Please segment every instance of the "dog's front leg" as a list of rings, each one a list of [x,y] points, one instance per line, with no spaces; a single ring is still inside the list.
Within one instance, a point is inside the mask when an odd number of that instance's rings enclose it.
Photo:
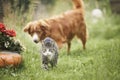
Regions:
[[[67,55],[69,55],[70,54],[71,42],[67,42],[68,47],[67,51]]]

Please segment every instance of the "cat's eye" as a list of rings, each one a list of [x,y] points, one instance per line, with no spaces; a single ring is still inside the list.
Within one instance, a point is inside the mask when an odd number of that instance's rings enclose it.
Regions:
[[[54,53],[54,50],[52,49],[48,50],[53,53]]]

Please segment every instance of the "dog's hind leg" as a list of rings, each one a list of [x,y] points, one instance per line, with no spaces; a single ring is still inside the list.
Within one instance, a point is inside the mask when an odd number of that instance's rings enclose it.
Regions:
[[[86,39],[84,35],[82,39],[81,37],[81,40],[83,45],[83,49],[86,49]]]
[[[85,47],[86,43],[86,37],[82,35],[81,37],[77,37],[81,39],[83,47],[83,49],[86,49],[86,45]]]
[[[80,40],[81,39],[83,47],[83,49],[86,49],[86,45],[85,47],[87,39],[87,35],[86,28],[85,30],[84,28],[82,32],[77,34],[77,36]]]

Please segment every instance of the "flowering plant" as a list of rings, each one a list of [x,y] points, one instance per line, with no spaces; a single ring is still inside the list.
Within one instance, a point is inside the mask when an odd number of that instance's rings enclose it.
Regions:
[[[19,53],[23,51],[24,49],[22,45],[21,45],[19,41],[16,41],[13,37],[17,36],[16,35],[16,32],[14,30],[10,30],[6,29],[5,25],[1,23],[0,24],[0,50],[4,50],[18,52]]]

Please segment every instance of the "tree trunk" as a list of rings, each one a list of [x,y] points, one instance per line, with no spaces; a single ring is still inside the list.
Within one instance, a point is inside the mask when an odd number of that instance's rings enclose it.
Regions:
[[[3,10],[3,2],[4,1],[0,0],[0,22],[4,23],[3,22],[4,13]]]
[[[110,0],[111,8],[113,13],[115,13],[120,14],[120,0]]]

